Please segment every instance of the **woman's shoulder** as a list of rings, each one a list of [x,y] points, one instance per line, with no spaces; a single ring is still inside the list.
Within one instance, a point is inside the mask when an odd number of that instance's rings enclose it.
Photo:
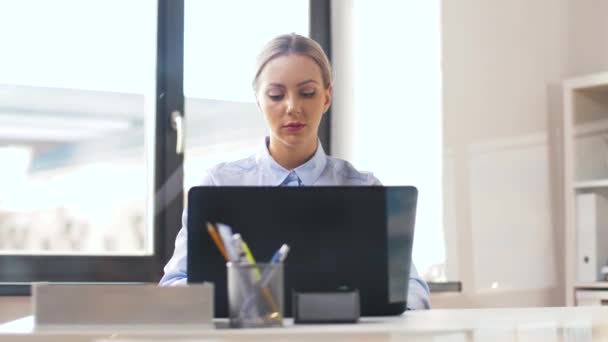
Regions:
[[[328,156],[327,161],[328,165],[327,169],[333,177],[335,182],[339,185],[381,185],[380,181],[374,176],[372,172],[362,171],[358,170],[348,161],[338,158]]]
[[[202,185],[238,185],[241,183],[247,184],[247,180],[252,177],[258,177],[254,175],[257,170],[257,165],[255,155],[254,155],[237,160],[218,163],[207,170],[203,178]]]

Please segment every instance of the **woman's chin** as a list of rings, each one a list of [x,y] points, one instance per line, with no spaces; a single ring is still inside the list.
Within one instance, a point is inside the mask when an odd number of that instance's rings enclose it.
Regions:
[[[312,143],[316,143],[316,137],[311,137],[306,135],[300,134],[286,134],[288,135],[284,135],[280,136],[280,140],[285,144],[294,147],[302,146],[306,146]]]

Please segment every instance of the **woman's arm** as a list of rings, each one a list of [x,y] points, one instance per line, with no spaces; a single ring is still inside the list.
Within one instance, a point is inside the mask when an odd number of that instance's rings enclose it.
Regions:
[[[187,285],[187,209],[184,209],[182,216],[182,226],[176,238],[174,254],[164,268],[164,274],[159,283],[160,286],[172,286]]]
[[[417,270],[413,262],[411,263],[407,299],[407,309],[409,310],[430,309],[430,292],[428,286],[424,280],[419,276]]]
[[[164,268],[164,274],[159,283],[160,286],[174,286],[187,285],[187,209],[185,207],[182,216],[182,226],[176,238],[174,253],[172,257]],[[204,185],[210,186],[215,185],[212,179],[210,172],[207,172],[202,180],[201,185],[206,186]]]

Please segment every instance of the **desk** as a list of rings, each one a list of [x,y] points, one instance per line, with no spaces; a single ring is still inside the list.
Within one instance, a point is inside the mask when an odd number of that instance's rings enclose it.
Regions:
[[[177,329],[154,333],[143,330],[117,334],[110,331],[86,332],[70,331],[55,333],[0,334],[0,341],[14,341],[18,342],[41,341],[83,342],[96,341],[244,341],[311,341],[318,342],[329,341],[333,342],[348,341],[398,341],[407,339],[409,341],[512,341],[601,341],[608,340],[608,307],[568,307],[564,308],[467,309],[434,310],[426,311],[410,311],[399,317],[386,317],[364,318],[359,324],[337,325],[292,325],[288,320],[285,328],[263,329],[215,329],[193,332],[181,331]],[[219,326],[226,322],[218,321]]]

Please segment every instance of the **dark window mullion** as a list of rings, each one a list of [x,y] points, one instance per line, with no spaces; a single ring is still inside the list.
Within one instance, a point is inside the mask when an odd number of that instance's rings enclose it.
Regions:
[[[326,0],[310,0],[309,7],[310,37],[320,44],[326,53],[330,61],[332,60],[331,51],[331,22],[330,1]],[[319,138],[324,149],[327,154],[331,154],[331,107],[324,116],[319,127]]]
[[[158,276],[162,275],[162,267],[172,255],[175,238],[181,225],[181,216],[183,208],[183,156],[176,153],[177,134],[171,124],[171,113],[177,111],[184,116],[183,75],[184,19],[184,0],[159,0],[159,8],[157,60],[157,94],[156,147],[155,186],[155,250],[158,254],[160,265],[158,269]]]

